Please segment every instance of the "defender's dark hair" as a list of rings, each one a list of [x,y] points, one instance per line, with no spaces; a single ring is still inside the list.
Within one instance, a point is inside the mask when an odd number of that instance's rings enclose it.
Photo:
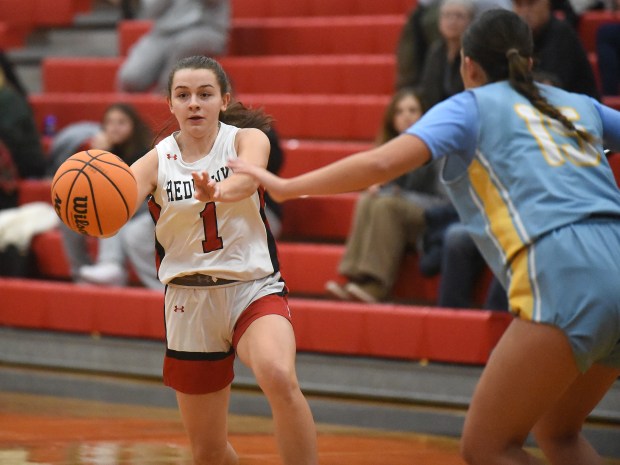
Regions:
[[[222,122],[243,128],[257,128],[265,132],[269,131],[271,124],[273,120],[271,116],[265,114],[262,109],[256,109],[248,108],[238,101],[234,101],[229,104],[225,112],[220,112],[219,119]],[[168,96],[171,97],[173,79],[176,72],[183,69],[207,69],[212,71],[215,75],[222,94],[231,93],[231,86],[227,75],[220,63],[212,58],[205,56],[198,55],[184,58],[178,61],[169,74],[167,90]]]
[[[503,9],[492,9],[482,14],[478,19],[474,21],[464,34],[462,41],[463,54],[478,63],[486,73],[489,82],[508,80],[511,86],[530,101],[534,107],[544,114],[559,121],[570,133],[587,142],[591,142],[595,139],[587,132],[576,128],[572,122],[562,114],[560,110],[548,102],[541,94],[529,66],[529,61],[533,56],[533,42],[532,33],[528,25],[514,12]]]

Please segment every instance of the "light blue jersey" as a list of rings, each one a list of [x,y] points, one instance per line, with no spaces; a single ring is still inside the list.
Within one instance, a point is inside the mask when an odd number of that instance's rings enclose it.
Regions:
[[[620,194],[603,152],[603,145],[614,150],[620,149],[620,113],[585,96],[568,93],[553,87],[541,86],[542,92],[564,115],[598,139],[592,146],[567,135],[561,123],[543,115],[505,82],[488,85],[459,94],[436,106],[406,132],[422,138],[435,159],[447,155],[442,177],[454,204],[489,265],[508,290],[511,311],[523,319],[554,325],[563,330],[569,339],[578,367],[584,372],[595,362],[620,368]]]
[[[603,143],[607,125],[620,125],[620,113],[607,109],[589,97],[570,93],[550,86],[541,86],[543,94],[570,119],[600,140],[593,145],[587,145],[573,137],[567,136],[560,122],[543,115],[506,82],[498,82],[461,93],[436,106],[406,132],[421,138],[429,147],[434,159],[448,155],[442,176],[455,207],[495,274],[506,284],[510,270],[508,266],[519,252],[542,236],[557,228],[593,216],[620,216],[620,195],[611,170],[603,154]],[[618,147],[618,140],[606,141]]]

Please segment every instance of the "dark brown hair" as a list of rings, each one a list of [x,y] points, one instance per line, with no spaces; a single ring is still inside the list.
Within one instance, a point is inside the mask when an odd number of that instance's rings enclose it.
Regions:
[[[557,108],[547,101],[536,84],[528,61],[533,57],[533,42],[532,33],[528,25],[515,13],[504,9],[492,9],[482,14],[478,19],[474,21],[465,33],[462,40],[463,53],[478,63],[486,73],[489,82],[507,80],[514,89],[529,100],[535,108],[544,114],[558,121],[572,134],[587,142],[591,142],[595,139],[587,132],[576,128],[572,122]]]
[[[102,120],[102,122],[111,111],[118,111],[122,113],[130,119],[133,127],[128,139],[111,147],[110,151],[123,159],[126,163],[131,164],[143,155],[151,147],[153,138],[152,132],[146,123],[141,118],[135,107],[126,103],[112,103],[105,111]]]
[[[392,97],[384,113],[381,127],[375,141],[376,145],[380,145],[394,138],[400,134],[394,125],[394,117],[396,112],[396,108],[399,102],[408,96],[414,97],[420,105],[421,112],[423,113],[427,110],[422,93],[415,89],[409,87],[405,87],[398,90]]]
[[[242,128],[256,128],[266,132],[270,129],[271,124],[273,120],[271,116],[265,114],[262,109],[258,109],[248,108],[238,101],[230,102],[225,112],[220,112],[219,120],[227,124],[230,124]],[[198,55],[184,58],[178,61],[169,74],[167,90],[168,96],[171,97],[172,83],[176,72],[183,69],[204,69],[211,70],[215,75],[220,88],[221,94],[231,93],[231,86],[227,75],[220,63],[212,58],[205,56]]]

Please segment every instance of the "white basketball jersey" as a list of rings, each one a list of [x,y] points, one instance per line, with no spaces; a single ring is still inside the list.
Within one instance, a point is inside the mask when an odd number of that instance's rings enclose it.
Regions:
[[[159,162],[157,187],[153,195],[155,207],[151,209],[156,222],[157,249],[160,261],[159,279],[166,284],[175,277],[197,273],[207,274],[219,278],[246,281],[262,278],[279,270],[274,239],[265,221],[263,192],[262,188],[249,197],[237,202],[202,202],[194,199],[194,185],[191,173],[197,171],[205,171],[218,183],[233,173],[227,166],[227,161],[236,158],[235,138],[239,128],[222,123],[211,152],[199,160],[191,163],[185,162],[175,138],[175,133],[162,140],[156,147]]]

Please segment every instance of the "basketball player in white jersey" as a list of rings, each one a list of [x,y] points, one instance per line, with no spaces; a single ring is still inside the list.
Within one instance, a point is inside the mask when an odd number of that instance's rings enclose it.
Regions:
[[[161,141],[157,146],[132,165],[138,184],[139,200],[151,195],[151,211],[155,220],[160,280],[167,286],[165,295],[166,353],[164,364],[164,383],[176,390],[180,411],[191,442],[195,464],[238,464],[237,454],[227,440],[227,415],[235,354],[251,368],[272,409],[276,437],[283,462],[288,465],[317,465],[315,425],[308,405],[300,390],[295,371],[295,340],[286,298],[286,287],[280,275],[274,240],[265,218],[263,191],[249,175],[234,175],[226,164],[237,157],[266,168],[270,149],[265,131],[271,120],[261,112],[247,109],[238,103],[232,103],[228,78],[217,61],[202,55],[181,59],[171,73],[168,86],[168,104],[181,129]]]

